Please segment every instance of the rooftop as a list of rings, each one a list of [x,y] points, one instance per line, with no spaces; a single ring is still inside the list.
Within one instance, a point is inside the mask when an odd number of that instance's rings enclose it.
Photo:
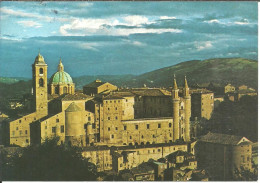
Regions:
[[[240,136],[230,135],[226,134],[214,133],[209,132],[208,134],[199,138],[199,141],[213,143],[215,143],[227,145],[238,145],[243,142],[243,143],[248,142],[246,143],[251,143],[251,141],[244,137]]]

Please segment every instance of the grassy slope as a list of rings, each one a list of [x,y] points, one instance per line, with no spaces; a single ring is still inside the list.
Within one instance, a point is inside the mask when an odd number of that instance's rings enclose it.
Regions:
[[[187,77],[188,81],[191,85],[196,83],[201,84],[203,83],[214,82],[222,84],[229,82],[236,85],[245,84],[257,88],[257,83],[258,73],[257,75],[258,62],[253,60],[246,59],[240,58],[231,58],[227,59],[212,59],[201,61],[196,60],[194,61],[189,61],[185,62],[172,66],[156,70],[136,77],[130,81],[126,82],[131,86],[141,86],[145,84],[150,87],[157,86],[163,86],[167,87],[172,85],[173,74],[175,74],[177,78],[178,83],[182,86],[184,75],[188,76]]]

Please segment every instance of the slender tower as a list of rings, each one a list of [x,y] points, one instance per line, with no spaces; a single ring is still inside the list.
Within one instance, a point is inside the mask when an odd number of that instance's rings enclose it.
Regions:
[[[39,53],[35,60],[34,64],[32,64],[33,84],[33,94],[34,98],[33,105],[35,110],[37,114],[37,118],[40,118],[45,116],[48,115],[48,104],[47,81],[47,65],[44,60],[43,56]]]
[[[174,74],[173,88],[172,93],[173,109],[173,141],[175,141],[180,138],[179,127],[180,126],[179,121],[179,107],[180,99],[178,93],[179,91],[176,80],[175,76]]]
[[[190,125],[191,109],[191,97],[189,91],[189,89],[186,77],[185,75],[185,79],[184,81],[185,85],[183,89],[184,105],[185,108],[184,109],[185,113],[184,111],[185,118],[184,119],[184,124],[185,128],[184,129],[185,133],[184,136],[184,140],[188,142],[189,140],[190,142]]]

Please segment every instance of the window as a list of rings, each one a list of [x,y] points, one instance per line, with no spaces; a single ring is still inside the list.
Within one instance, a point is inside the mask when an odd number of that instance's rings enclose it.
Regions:
[[[144,137],[142,134],[141,138],[143,139]]]
[[[158,128],[161,128],[161,124],[158,124]]]
[[[138,130],[138,125],[135,125],[135,129]]]
[[[124,126],[124,130],[127,130],[127,126]]]
[[[63,133],[64,133],[64,125],[62,125],[60,129],[60,132]]]
[[[110,120],[110,117],[108,117],[108,120]]]
[[[128,137],[131,139],[132,139],[132,136]]]
[[[160,149],[158,149],[158,152],[160,152]]]
[[[40,68],[39,71],[40,74],[43,74],[43,68]]]
[[[119,118],[116,116],[115,119],[116,120]]]
[[[28,133],[26,129],[25,132],[26,135]]]
[[[155,135],[153,135],[153,138],[155,138]]]
[[[111,136],[112,140],[114,137],[113,133]]]
[[[110,110],[110,108],[107,109]]]
[[[117,107],[115,107],[115,110],[117,110]]]
[[[29,141],[30,140],[26,139],[26,143],[29,143]]]
[[[59,89],[57,85],[55,88],[55,94],[59,94]]]
[[[52,133],[56,133],[56,127],[52,127]]]
[[[59,119],[56,119],[57,124],[59,121]]]
[[[16,131],[17,130],[20,128],[16,127]]]
[[[63,92],[64,94],[67,93],[67,87],[63,87]]]
[[[108,131],[110,131],[110,127],[108,127]]]
[[[88,117],[88,121],[91,121],[91,117]]]
[[[115,127],[115,130],[118,130],[118,127]]]
[[[172,137],[172,134],[170,132],[169,136]]]
[[[169,123],[169,127],[172,127],[172,125],[173,124]]]
[[[95,129],[96,128],[96,124],[94,123],[92,123],[92,129]]]
[[[19,123],[21,123],[21,120],[19,120]]]
[[[151,128],[150,127],[149,123],[148,125],[147,123],[147,129]]]
[[[39,86],[42,87],[44,86],[44,81],[41,77],[39,80]]]

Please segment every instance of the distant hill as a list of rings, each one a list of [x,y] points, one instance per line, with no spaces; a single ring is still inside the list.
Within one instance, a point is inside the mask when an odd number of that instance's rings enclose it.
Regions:
[[[0,83],[5,83],[9,84],[16,83],[22,80],[22,81],[26,81],[31,80],[29,78],[17,77],[0,77]]]
[[[114,84],[115,85],[120,86],[126,81],[133,79],[133,78],[137,76],[133,75],[97,75],[95,76],[82,76],[73,78],[73,80],[76,85],[76,89],[82,89],[84,85],[88,84],[88,83],[92,82],[97,79],[100,79],[101,81],[110,82]]]
[[[245,84],[249,86],[257,89],[258,77],[258,61],[241,58],[218,58],[216,59],[210,59],[201,61],[195,60],[185,62],[172,66],[163,68],[137,76],[133,75],[107,75],[85,76],[77,77],[73,78],[77,89],[82,89],[83,86],[97,79],[104,81],[110,82],[120,87],[141,87],[145,84],[149,87],[167,87],[172,86],[173,74],[177,75],[176,76],[177,80],[179,86],[183,85],[183,80],[185,75],[187,76],[188,82],[190,86],[197,84],[203,84],[211,82],[222,84],[230,83],[236,85]],[[0,98],[8,97],[31,92],[32,82],[27,78],[6,78],[0,77]]]
[[[212,82],[221,84],[225,84],[229,82],[235,85],[245,84],[251,87],[257,88],[258,78],[258,61],[241,58],[218,58],[216,59],[210,59],[201,61],[195,60],[184,62],[173,66],[167,67],[150,72],[137,76],[127,81],[122,83],[122,86],[126,85],[130,87],[140,87],[145,84],[149,87],[165,87],[172,86],[173,75],[175,74],[179,85],[183,84],[184,77],[186,74],[189,84],[189,85],[200,84]]]

